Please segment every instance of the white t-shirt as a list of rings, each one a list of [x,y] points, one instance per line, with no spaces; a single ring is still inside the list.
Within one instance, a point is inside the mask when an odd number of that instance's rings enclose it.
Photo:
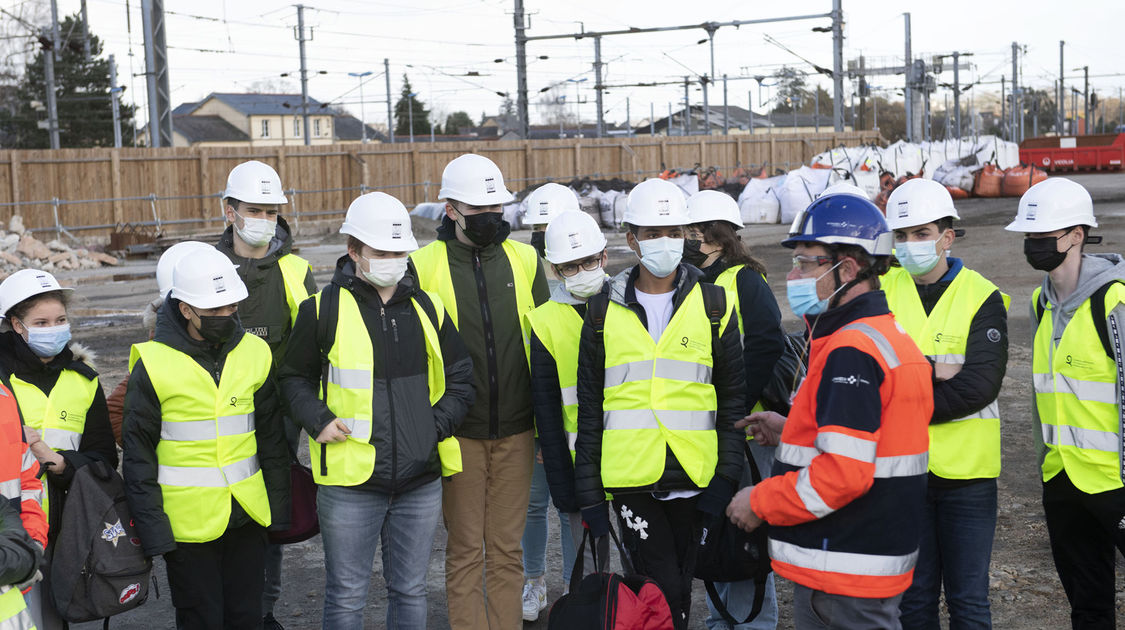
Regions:
[[[636,301],[644,308],[647,318],[647,328],[654,341],[658,342],[662,333],[667,326],[673,314],[673,301],[674,291],[660,294],[649,294],[635,289]]]

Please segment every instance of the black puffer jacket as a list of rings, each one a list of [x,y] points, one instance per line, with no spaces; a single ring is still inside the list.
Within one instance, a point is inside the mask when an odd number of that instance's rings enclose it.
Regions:
[[[162,411],[146,366],[138,359],[131,372],[125,399],[122,431],[123,463],[122,469],[128,503],[136,524],[145,554],[150,557],[173,551],[176,547],[169,520],[163,508],[163,498],[157,479],[158,465],[156,450],[161,435]],[[272,522],[270,529],[280,531],[288,529],[290,518],[290,459],[284,431],[282,410],[273,372],[254,394],[255,433],[257,453],[269,500]],[[178,299],[167,299],[158,313],[154,341],[162,343],[191,357],[210,374],[221,374],[227,356],[238,344],[245,333],[241,328],[222,346],[190,338],[186,328],[186,322],[180,313]],[[252,522],[250,517],[233,497],[228,529],[238,528]]]
[[[35,386],[46,395],[50,394],[63,370],[71,370],[89,379],[98,379],[98,374],[91,364],[94,355],[81,344],[72,343],[45,364],[31,350],[19,334],[10,330],[0,334],[0,364],[5,382],[14,376]],[[116,445],[109,419],[105,395],[99,385],[87,413],[78,451],[64,450],[58,453],[67,462],[62,474],[47,471],[49,499],[52,505],[61,505],[76,470],[96,460],[102,461],[112,468],[116,468],[118,461]],[[53,509],[49,511],[51,537],[53,541],[61,515],[61,510]]]
[[[355,275],[355,265],[347,255],[339,259],[333,279],[324,292],[348,291],[355,298],[366,330],[349,332],[348,336],[361,344],[364,334],[371,340],[374,358],[372,400],[373,423],[370,441],[375,447],[376,459],[373,474],[363,487],[377,492],[402,493],[440,477],[441,471],[435,444],[453,434],[474,399],[471,359],[451,319],[445,315],[439,334],[446,379],[444,396],[431,407],[427,379],[428,364],[423,328],[411,298],[432,309],[428,296],[416,288],[416,279],[412,271],[403,278],[391,299],[385,305],[373,287]],[[321,387],[322,355],[330,350],[331,342],[321,349],[315,299],[311,298],[302,303],[279,376],[292,416],[314,439],[336,416],[318,396]],[[337,314],[325,314],[331,324],[326,330],[334,334]]]
[[[699,490],[685,472],[670,448],[666,450],[666,464],[662,477],[651,486],[631,488],[603,488],[601,477],[605,356],[605,343],[621,343],[622,340],[610,339],[599,342],[589,310],[582,329],[579,356],[577,392],[579,402],[575,468],[575,486],[578,504],[582,509],[604,502],[605,491],[617,494],[650,491]],[[718,459],[715,481],[734,489],[742,471],[744,433],[734,428],[734,423],[745,415],[745,383],[738,325],[733,317],[718,338],[721,356],[713,356],[712,382],[715,388],[717,400],[716,429],[718,433]],[[639,272],[637,266],[616,275],[611,284],[610,300],[630,309],[647,329],[647,316],[636,298],[634,283]],[[689,265],[680,265],[674,286],[673,309],[677,311],[687,296],[701,279],[701,271]]]

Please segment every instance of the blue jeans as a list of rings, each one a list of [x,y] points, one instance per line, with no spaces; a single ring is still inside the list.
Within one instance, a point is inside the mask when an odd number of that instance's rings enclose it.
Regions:
[[[546,552],[548,536],[548,514],[550,506],[550,497],[549,488],[543,464],[538,461],[539,443],[537,438],[535,444],[530,495],[525,528],[522,536],[521,545],[523,552],[523,570],[525,579],[541,577],[546,571]],[[564,583],[568,583],[573,567],[576,548],[570,534],[569,517],[560,510],[556,510],[559,517],[561,546],[563,558],[563,575]]]
[[[395,495],[349,487],[323,485],[318,487],[317,505],[325,556],[326,580],[323,627],[335,630],[364,628],[363,616],[377,544],[381,544],[384,576],[388,593],[385,627],[391,629],[412,629],[423,630],[427,627],[426,578],[433,541],[441,510],[441,480],[437,479],[406,493]]]
[[[725,622],[716,610],[708,596],[707,603],[710,616],[705,620],[708,630],[772,630],[777,627],[778,611],[774,576],[771,572],[766,581],[762,607],[755,619],[748,623],[731,626]],[[744,619],[751,612],[756,586],[752,579],[738,582],[715,584],[717,592],[731,616],[738,620]],[[763,479],[769,477],[773,462],[776,446],[764,447],[751,440],[750,447],[760,474]],[[748,463],[743,470],[742,487],[752,483]]]
[[[989,565],[997,517],[997,483],[994,478],[955,488],[929,487],[921,525],[919,553],[912,584],[904,594],[901,603],[901,622],[904,629],[939,629],[939,596],[943,585],[950,616],[949,626],[951,630],[990,628],[989,579]]]

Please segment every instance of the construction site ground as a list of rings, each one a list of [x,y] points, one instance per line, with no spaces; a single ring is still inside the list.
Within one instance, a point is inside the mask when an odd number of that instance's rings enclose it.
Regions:
[[[1043,275],[1027,266],[1022,251],[1022,236],[1002,229],[1016,213],[1017,198],[963,200],[957,203],[967,235],[957,241],[952,251],[1011,295],[1009,364],[1000,398],[1003,444],[1003,471],[999,480],[999,511],[991,568],[991,600],[994,626],[1014,630],[1068,627],[1069,608],[1053,567],[1041,505],[1041,488],[1031,424],[1031,331],[1028,301]],[[118,267],[59,273],[61,282],[77,287],[75,339],[96,349],[103,387],[108,393],[125,375],[130,344],[145,340],[139,314],[144,304],[156,296],[155,261],[127,261]],[[274,614],[287,629],[319,629],[325,581],[320,537],[285,548],[283,591]],[[1074,176],[1092,192],[1104,244],[1087,247],[1090,252],[1125,252],[1125,174],[1092,174]],[[788,225],[751,225],[741,232],[744,240],[769,269],[769,282],[782,308],[787,329],[798,330],[801,324],[792,316],[785,302],[785,276],[790,266],[790,251],[777,245],[787,232]],[[136,610],[113,619],[114,628],[145,630],[174,627],[174,616],[161,559],[154,566],[161,593]],[[329,281],[336,260],[344,251],[343,240],[333,232],[321,235],[302,235],[298,238],[299,254],[311,260],[319,286]],[[434,541],[429,574],[429,628],[448,628],[444,587],[445,530],[440,527]],[[365,618],[365,627],[384,628],[386,593],[377,554]],[[548,589],[551,602],[563,592],[557,518],[551,515],[548,551]],[[610,273],[636,263],[636,258],[625,246],[623,233],[610,234]],[[792,628],[792,584],[779,579],[780,628]],[[689,628],[705,629],[706,606],[703,586],[697,580]],[[415,221],[415,233],[421,243],[432,241],[434,222]],[[1118,576],[1118,611],[1124,610],[1125,590]],[[546,610],[538,621],[524,626],[547,628]],[[527,243],[530,232],[515,232],[513,237]],[[76,628],[95,628],[92,623],[72,625]]]

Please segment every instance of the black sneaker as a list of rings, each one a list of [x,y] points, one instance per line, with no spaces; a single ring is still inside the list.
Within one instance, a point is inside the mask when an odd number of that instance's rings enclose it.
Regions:
[[[279,623],[272,613],[268,613],[263,617],[262,624],[262,630],[284,630],[283,626]]]

